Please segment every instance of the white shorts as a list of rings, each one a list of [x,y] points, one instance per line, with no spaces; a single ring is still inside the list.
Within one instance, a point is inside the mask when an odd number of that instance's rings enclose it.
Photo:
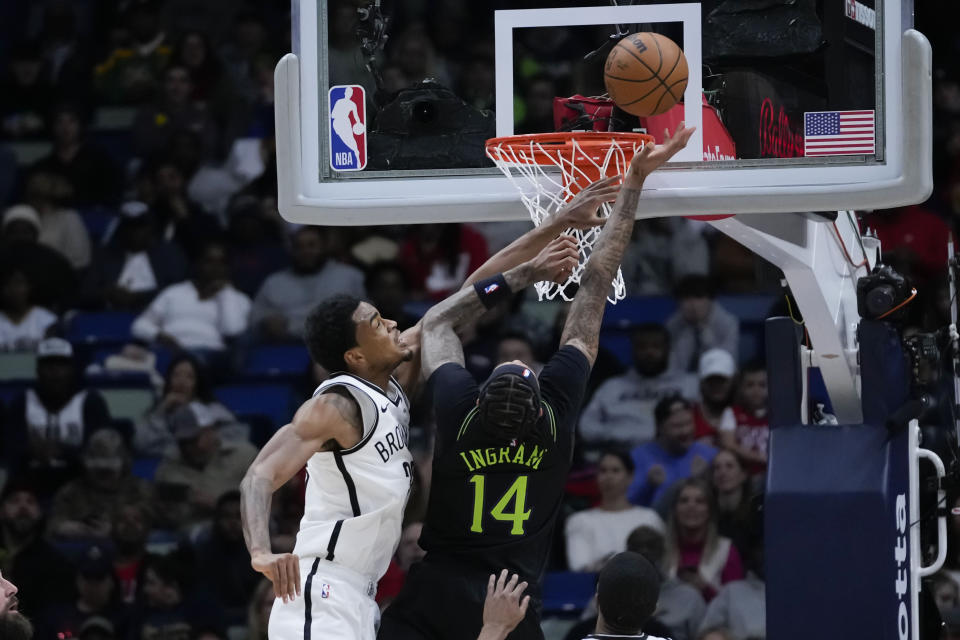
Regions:
[[[347,568],[319,558],[300,558],[301,595],[290,602],[285,603],[279,598],[275,600],[269,620],[268,631],[269,640],[375,640],[380,618],[379,608],[375,601],[376,583]]]

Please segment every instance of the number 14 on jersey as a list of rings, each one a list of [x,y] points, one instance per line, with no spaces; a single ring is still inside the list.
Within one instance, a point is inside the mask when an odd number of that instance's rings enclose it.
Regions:
[[[512,522],[510,535],[524,535],[524,522],[530,518],[531,513],[530,509],[524,510],[526,496],[528,476],[522,475],[517,478],[492,509],[488,513],[496,520]],[[483,475],[470,476],[470,482],[474,484],[474,502],[472,523],[470,531],[476,533],[483,533],[483,520],[485,515],[484,498],[485,479]],[[511,502],[514,502],[512,511],[506,511]]]

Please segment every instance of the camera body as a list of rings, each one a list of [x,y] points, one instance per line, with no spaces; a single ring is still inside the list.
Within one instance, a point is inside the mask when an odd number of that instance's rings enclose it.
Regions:
[[[856,288],[858,312],[863,319],[885,319],[891,321],[902,320],[906,314],[905,307],[891,313],[889,312],[911,295],[911,288],[906,279],[890,266],[881,264],[876,266],[869,274],[858,279]]]

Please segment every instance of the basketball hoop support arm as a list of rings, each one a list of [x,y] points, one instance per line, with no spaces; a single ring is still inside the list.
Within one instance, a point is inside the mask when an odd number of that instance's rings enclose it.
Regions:
[[[804,349],[801,360],[804,367],[819,366],[836,416],[841,423],[858,423],[862,421],[856,335],[859,319],[856,298],[856,280],[876,264],[879,242],[863,243],[853,212],[843,211],[836,214],[836,220],[814,214],[760,214],[744,215],[711,222],[714,227],[781,269],[802,315],[814,351]]]
[[[804,367],[819,366],[837,418],[842,423],[860,423],[862,415],[856,330],[860,319],[856,302],[856,280],[875,266],[879,256],[879,242],[871,238],[864,242],[853,212],[839,211],[835,223],[826,217],[809,214],[763,214],[741,215],[711,222],[714,227],[767,260],[782,270],[798,305],[814,351],[801,354]],[[908,30],[903,37],[902,57],[904,153],[907,164],[925,183],[932,174],[932,99],[931,76],[932,59],[929,45],[919,32]]]

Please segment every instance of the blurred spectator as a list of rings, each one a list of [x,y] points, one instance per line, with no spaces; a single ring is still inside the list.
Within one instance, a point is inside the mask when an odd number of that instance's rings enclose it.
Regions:
[[[664,217],[638,221],[635,225],[631,242],[626,251],[621,268],[628,295],[655,295],[671,293],[683,277],[693,274],[707,274],[709,267],[709,249],[702,231],[702,224],[682,217]]]
[[[33,285],[24,270],[16,266],[0,270],[0,351],[33,351],[39,342],[46,337],[57,322],[57,316],[49,310],[34,304]]]
[[[117,636],[124,637],[125,612],[123,611],[109,553],[106,547],[98,545],[92,545],[84,551],[78,563],[73,583],[76,590],[76,598],[71,602],[52,606],[46,610],[38,627],[37,640],[53,640],[69,638],[80,638],[82,631],[87,631],[90,627],[87,622],[91,620],[104,621]]]
[[[101,204],[113,204],[118,201],[122,188],[122,173],[105,150],[86,135],[87,115],[79,105],[66,103],[60,105],[53,113],[52,122],[53,148],[50,154],[40,160],[33,166],[33,170],[60,176],[69,184],[74,203],[80,207]]]
[[[524,361],[538,376],[543,367],[543,363],[538,361],[535,356],[531,340],[525,332],[518,330],[507,330],[502,332],[497,341],[493,366],[517,360]]]
[[[219,49],[219,57],[223,60],[226,70],[240,94],[247,102],[252,102],[256,93],[256,87],[252,81],[254,64],[257,55],[263,52],[268,40],[269,35],[263,22],[253,11],[241,11],[235,18],[231,32],[227,40]],[[332,31],[330,37],[335,37]]]
[[[721,587],[715,598],[709,603],[701,625],[703,631],[721,626],[729,630],[733,640],[763,640],[766,636],[765,587],[763,565],[763,547],[761,542],[751,546],[751,553],[747,558],[747,575],[742,579],[732,581]]]
[[[555,131],[553,109],[554,98],[558,95],[557,83],[550,77],[546,75],[539,75],[531,78],[523,83],[523,117],[515,128],[516,134],[543,133]],[[632,295],[634,290],[628,289]]]
[[[163,240],[178,244],[190,258],[194,258],[205,242],[220,235],[221,229],[217,219],[203,212],[201,208],[188,197],[183,162],[190,164],[194,162],[191,158],[179,163],[173,155],[148,163],[144,168],[145,178],[142,184],[149,193],[141,193],[142,199],[150,208]],[[185,153],[192,154],[194,135],[174,135],[173,139],[183,146]]]
[[[22,590],[18,597],[22,614],[39,621],[45,604],[64,602],[70,597],[72,576],[67,560],[43,538],[43,511],[32,483],[15,478],[7,484],[0,500],[0,571],[10,580],[19,585]]]
[[[756,294],[762,288],[764,272],[763,268],[764,262],[761,258],[733,238],[721,233],[716,233],[712,237],[710,273],[717,284],[720,292],[730,294]]]
[[[660,593],[654,618],[669,628],[671,640],[694,640],[701,623],[706,607],[703,597],[697,589],[673,576],[665,576],[661,584]],[[665,545],[664,533],[649,527],[639,527],[630,533],[626,543],[627,550],[641,554],[663,573],[664,569]]]
[[[651,509],[632,505],[627,498],[627,490],[632,481],[635,468],[633,461],[628,453],[610,450],[601,457],[597,470],[597,483],[602,501],[597,507],[575,513],[566,520],[565,530],[568,567],[572,571],[598,572],[609,558],[624,550],[628,535],[635,529],[642,526],[651,527],[662,534],[665,530],[664,523],[658,514]]]
[[[427,79],[431,79],[448,88],[453,87],[453,77],[446,62],[436,54],[425,27],[422,23],[414,23],[401,33],[395,39],[391,38],[387,47],[387,51],[391,62],[399,68],[405,78],[407,86],[418,83]],[[467,273],[472,273],[472,269]]]
[[[107,308],[120,310],[141,311],[159,291],[187,276],[187,261],[178,246],[162,240],[156,230],[153,217],[144,203],[132,201],[123,204],[120,209],[120,217],[113,235],[105,247],[95,254],[93,262],[86,275],[82,295],[86,304],[93,308]]]
[[[110,415],[104,399],[96,390],[82,388],[71,343],[59,338],[47,338],[39,343],[37,350],[37,375],[35,386],[26,390],[12,402],[7,413],[4,437],[4,451],[10,471],[20,470],[30,473],[43,497],[47,497],[66,481],[72,478],[77,470],[80,451],[89,436],[97,429],[110,424]]]
[[[734,404],[733,408],[736,426],[734,430],[720,432],[720,444],[736,453],[744,463],[750,475],[761,475],[766,470],[767,462],[769,434],[769,421],[767,413],[767,372],[762,362],[754,362],[744,366],[741,373],[738,390],[738,404]]]
[[[471,107],[482,110],[491,110],[495,109],[496,70],[492,56],[484,55],[474,55],[466,64],[458,79],[458,96]]]
[[[270,341],[280,341],[298,339],[302,336],[306,317],[317,301],[338,293],[345,293],[360,297],[366,297],[363,273],[358,269],[340,262],[329,257],[328,235],[321,226],[303,226],[293,233],[291,251],[291,267],[268,277],[260,288],[253,302],[250,321],[262,339]]]
[[[147,504],[138,502],[130,502],[118,506],[113,514],[111,532],[114,552],[113,563],[113,571],[119,587],[120,597],[124,604],[129,605],[134,602],[142,579],[144,561],[147,555],[146,545],[152,523],[151,510]]]
[[[636,467],[636,472],[628,492],[632,503],[647,506],[654,505],[675,482],[704,474],[716,453],[714,448],[694,440],[695,429],[692,406],[688,400],[677,396],[670,396],[660,400],[654,410],[656,426],[656,440],[641,445],[633,449],[632,454]]]
[[[128,4],[122,17],[126,26],[125,41],[112,51],[107,58],[93,69],[95,86],[103,101],[109,104],[138,104],[148,100],[156,94],[161,83],[161,77],[171,55],[171,50],[159,19],[157,8],[158,0],[134,0]]]
[[[18,608],[19,604],[17,596],[18,588],[8,579],[4,577],[0,570],[0,636],[6,640],[32,640],[34,631],[31,621],[21,613]]]
[[[933,597],[938,609],[942,614],[952,609],[960,608],[960,586],[948,575],[942,572],[938,572],[932,576],[930,581],[932,585]]]
[[[232,100],[229,78],[224,73],[222,64],[211,49],[210,39],[203,31],[192,29],[183,33],[179,38],[174,51],[171,66],[183,66],[189,72],[192,83],[191,99],[209,104],[218,112],[217,106],[227,106]]]
[[[0,113],[3,137],[9,139],[19,139],[43,136],[46,132],[46,115],[53,98],[53,91],[48,81],[40,48],[35,42],[23,42],[12,47],[7,54],[7,64],[0,79],[0,91],[4,97]]]
[[[42,26],[39,37],[45,62],[45,72],[59,97],[88,100],[91,87],[92,63],[85,39],[79,37],[75,3],[68,0],[52,0],[43,7],[42,18]]]
[[[193,411],[216,424],[221,437],[225,441],[247,442],[249,435],[248,426],[237,421],[236,417],[224,406],[215,400],[207,371],[195,357],[186,353],[173,357],[166,372],[162,395],[154,407],[135,425],[134,448],[139,455],[159,457],[175,447],[176,441],[172,431],[171,418],[180,407],[190,406]]]
[[[373,264],[367,270],[365,280],[365,287],[370,300],[383,317],[396,321],[401,332],[417,324],[418,318],[404,310],[404,306],[409,300],[408,288],[403,270],[397,262],[380,261]]]
[[[214,157],[218,141],[218,128],[206,104],[193,99],[194,83],[187,67],[176,64],[165,69],[163,88],[160,99],[151,104],[142,106],[137,113],[132,130],[134,152],[141,157],[149,156],[163,150],[167,146],[170,134],[178,129],[185,129],[193,132],[200,137],[203,160]]]
[[[380,606],[381,610],[385,609],[399,593],[405,581],[406,576],[412,565],[422,560],[426,553],[418,544],[423,525],[419,520],[407,524],[403,529],[400,541],[396,551],[386,572],[379,582],[375,599]]]
[[[152,491],[149,482],[131,475],[131,457],[120,433],[114,429],[104,428],[91,435],[84,448],[83,459],[84,475],[67,483],[56,493],[51,507],[47,529],[49,537],[54,540],[95,540],[104,541],[110,538],[114,511],[123,503],[136,502],[149,505],[152,499]]]
[[[696,640],[736,640],[728,629],[724,627],[714,627],[703,630],[696,638]]]
[[[285,250],[277,224],[264,209],[262,202],[252,195],[241,195],[233,200],[228,210],[228,238],[234,250],[231,255],[231,271],[235,286],[241,291],[249,296],[253,297],[268,275],[283,268],[288,262],[288,252]]]
[[[276,598],[273,586],[269,580],[261,579],[250,598],[247,610],[247,640],[268,640],[268,625],[270,614]]]
[[[93,616],[88,618],[81,624],[79,629],[78,640],[122,640],[123,636],[121,629],[107,618],[100,616]]]
[[[671,336],[671,349],[670,360],[672,367],[679,371],[696,372],[703,353],[712,348],[723,348],[734,357],[738,357],[739,320],[734,316],[715,303],[713,290],[709,277],[700,275],[691,275],[683,278],[678,282],[675,293],[678,303],[678,310],[665,322]]]
[[[400,248],[399,260],[406,274],[408,282],[414,295],[426,293],[427,298],[438,301],[460,288],[468,275],[480,267],[489,258],[484,237],[466,224],[454,223],[450,224],[430,224],[415,226]]]
[[[212,516],[218,497],[237,487],[250,464],[256,456],[257,450],[247,442],[228,442],[222,439],[216,423],[206,411],[197,411],[195,406],[180,407],[171,417],[170,424],[178,445],[177,450],[165,453],[155,476],[159,493],[164,492],[164,499],[171,498],[167,504],[177,511],[177,515],[171,517],[184,530]]]
[[[722,585],[744,578],[744,570],[740,555],[730,539],[718,534],[717,509],[712,493],[706,482],[698,478],[688,478],[681,481],[671,501],[667,526],[666,555],[666,573],[685,581],[698,589],[708,603],[713,598]]]
[[[366,58],[357,33],[359,25],[359,16],[356,3],[346,0],[335,0],[328,5],[328,57],[329,81],[331,86],[360,84],[364,87],[369,104],[372,104],[377,87],[372,75],[366,66]]]
[[[227,340],[246,331],[251,304],[248,297],[234,288],[229,282],[228,256],[227,247],[219,241],[208,239],[195,266],[193,279],[169,286],[158,295],[131,326],[134,337],[176,349],[221,351],[226,347]]]
[[[734,411],[731,406],[734,382],[736,371],[736,365],[732,355],[723,349],[716,348],[705,351],[700,358],[698,369],[700,392],[700,400],[695,409],[696,438],[708,444],[716,445],[718,433],[733,432],[736,426]]]
[[[209,603],[193,595],[189,589],[191,577],[183,561],[175,554],[164,556],[150,556],[146,559],[143,583],[132,615],[130,640],[154,640],[158,638],[191,638],[194,632],[213,624],[216,629],[219,612]]]
[[[611,441],[627,446],[648,442],[655,437],[654,406],[663,398],[675,395],[691,400],[697,398],[697,382],[693,375],[668,369],[670,349],[670,336],[662,325],[644,324],[635,328],[631,335],[632,352],[634,367],[624,375],[611,378],[600,385],[581,416],[580,433],[584,440],[591,443]]]
[[[731,450],[721,449],[711,463],[710,478],[715,492],[718,510],[718,531],[720,535],[727,537],[734,541],[740,551],[745,553],[748,549],[747,543],[753,522],[752,505],[753,496],[748,476],[739,458]]]
[[[941,274],[946,266],[946,239],[949,233],[949,226],[941,217],[923,205],[910,206],[874,212],[864,217],[863,226],[872,228],[881,242],[884,263],[891,265],[901,274],[911,280],[914,285],[921,285]],[[859,260],[859,256],[853,255],[854,260]]]
[[[25,202],[36,211],[40,220],[40,232],[39,241],[63,254],[75,269],[82,270],[89,265],[91,257],[91,246],[89,234],[81,218],[75,210],[66,208],[66,204],[73,194],[70,185],[62,176],[44,171],[36,170],[27,178],[24,195]]]
[[[239,490],[233,489],[218,497],[211,527],[202,533],[194,545],[194,557],[201,583],[207,586],[206,591],[222,609],[231,625],[242,625],[246,616],[249,597],[262,577],[251,568],[249,555],[244,542],[241,518]]]
[[[16,270],[22,270],[29,279],[31,296],[34,302],[53,311],[60,311],[67,305],[75,294],[77,277],[70,264],[64,256],[55,250],[39,244],[40,226],[39,216],[31,207],[15,206],[5,210],[0,228],[0,271],[7,273]]]

